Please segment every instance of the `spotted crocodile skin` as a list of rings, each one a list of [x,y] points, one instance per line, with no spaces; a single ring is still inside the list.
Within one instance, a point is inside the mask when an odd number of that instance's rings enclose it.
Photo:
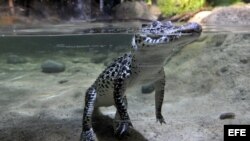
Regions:
[[[114,122],[114,132],[116,136],[121,137],[128,133],[129,128],[133,127],[127,111],[127,99],[125,93],[128,88],[135,86],[139,84],[153,83],[155,88],[155,113],[157,121],[161,123],[165,123],[164,117],[161,114],[164,97],[165,75],[163,67],[168,60],[178,51],[182,49],[185,45],[189,44],[199,37],[202,30],[201,26],[195,23],[189,23],[179,26],[173,24],[169,21],[163,22],[155,21],[149,24],[143,24],[140,32],[135,34],[132,39],[131,46],[132,47],[131,51],[118,58],[105,69],[99,76],[90,88],[86,91],[85,100],[85,105],[83,115],[83,127],[81,135],[81,141],[95,141],[95,135],[92,126],[92,116],[95,109],[102,106],[115,106],[117,110]]]

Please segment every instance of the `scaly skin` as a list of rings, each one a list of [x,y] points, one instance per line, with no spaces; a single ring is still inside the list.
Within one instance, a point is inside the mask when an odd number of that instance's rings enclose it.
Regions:
[[[87,91],[85,97],[85,105],[83,115],[83,127],[81,135],[81,141],[95,141],[95,135],[92,126],[92,122],[91,122],[93,111],[99,107],[104,106],[110,106],[114,105],[117,108],[114,125],[114,132],[116,136],[121,137],[128,133],[129,128],[133,127],[127,111],[127,101],[125,93],[126,89],[139,84],[153,83],[155,87],[155,100],[156,118],[159,123],[166,123],[162,114],[162,106],[164,98],[165,76],[163,67],[168,60],[178,51],[179,51],[186,45],[198,38],[202,30],[200,25],[194,23],[190,23],[180,26],[174,26],[170,21],[164,22],[155,21],[149,24],[143,24],[140,33],[134,35],[132,39],[132,48],[131,52],[125,54],[121,57],[117,59],[104,70],[99,76],[91,87]]]

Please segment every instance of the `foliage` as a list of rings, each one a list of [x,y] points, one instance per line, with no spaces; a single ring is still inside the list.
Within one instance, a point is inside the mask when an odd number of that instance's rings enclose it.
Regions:
[[[208,3],[213,6],[226,5],[228,5],[233,4],[238,2],[242,2],[242,0],[207,0]]]
[[[176,14],[179,14],[185,12],[194,11],[204,6],[204,5],[206,1],[207,0],[158,0],[158,5],[163,13],[163,14],[168,16]]]
[[[150,0],[145,0],[146,3],[150,5],[152,4],[152,1]]]

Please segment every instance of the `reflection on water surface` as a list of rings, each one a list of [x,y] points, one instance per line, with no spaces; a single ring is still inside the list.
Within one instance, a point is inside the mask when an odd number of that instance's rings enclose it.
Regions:
[[[37,141],[78,140],[81,128],[82,111],[85,91],[89,87],[104,68],[114,59],[130,49],[130,41],[133,33],[138,31],[139,23],[134,23],[125,25],[113,24],[115,25],[89,24],[72,24],[38,27],[5,27],[0,30],[0,76],[0,141]],[[206,26],[200,39],[185,48],[170,61],[165,67],[166,77],[166,94],[163,109],[167,124],[160,126],[155,123],[153,94],[145,95],[141,94],[140,87],[136,90],[128,92],[129,112],[135,128],[132,134],[127,140],[149,140],[160,141],[166,139],[179,141],[188,139],[193,141],[204,140],[223,140],[223,124],[250,124],[249,116],[250,102],[250,89],[248,85],[250,81],[249,71],[250,67],[250,50],[249,46],[250,40],[250,30],[246,27],[222,27]],[[112,121],[115,111],[112,107],[102,109],[104,116],[95,119],[94,126],[99,140],[106,141],[114,140],[112,132]],[[59,73],[43,73],[41,67],[48,59],[64,66],[65,70]],[[232,112],[236,115],[235,119],[220,120],[219,115],[227,112]],[[176,132],[182,135],[177,137]]]

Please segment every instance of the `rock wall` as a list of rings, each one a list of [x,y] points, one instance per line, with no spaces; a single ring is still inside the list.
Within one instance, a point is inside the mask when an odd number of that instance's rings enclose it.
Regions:
[[[246,4],[248,5],[239,5],[227,7],[218,7],[211,11],[203,11],[196,14],[190,21],[194,22],[199,22],[206,25],[250,25],[250,15],[249,17],[250,9],[250,4]]]

